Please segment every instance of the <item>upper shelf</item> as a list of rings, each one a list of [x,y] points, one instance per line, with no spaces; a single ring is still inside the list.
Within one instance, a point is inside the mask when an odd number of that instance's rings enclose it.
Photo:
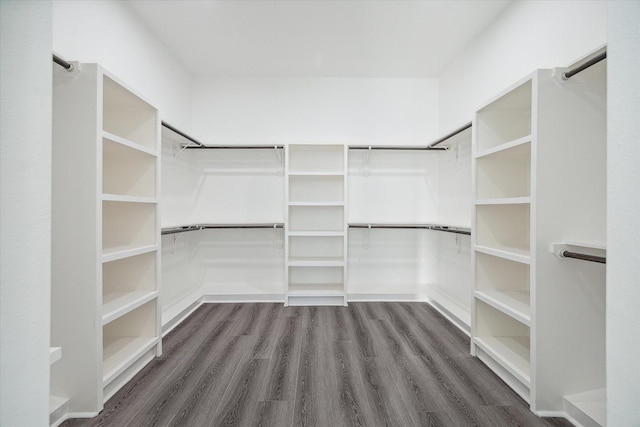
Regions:
[[[157,133],[157,112],[155,108],[107,75],[103,74],[103,130],[109,133],[149,149],[155,152],[158,144]]]
[[[478,112],[476,118],[477,145],[475,153],[480,153],[527,136],[531,134],[532,96],[532,81],[529,77],[517,87],[493,100]]]

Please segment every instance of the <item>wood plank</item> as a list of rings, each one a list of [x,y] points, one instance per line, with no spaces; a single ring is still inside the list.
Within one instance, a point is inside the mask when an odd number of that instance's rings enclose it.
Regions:
[[[326,339],[323,327],[308,326],[303,329],[301,349],[296,388],[296,392],[293,409],[293,425],[302,427],[311,426],[325,426],[333,425],[330,401],[327,397],[336,391],[330,386],[327,376],[329,372],[329,356],[325,354],[326,346]],[[328,311],[324,306],[319,311]],[[306,325],[314,325],[309,320]]]
[[[295,391],[301,347],[301,334],[303,319],[302,317],[285,317],[280,330],[268,368],[267,378],[261,400],[293,401],[295,395]]]

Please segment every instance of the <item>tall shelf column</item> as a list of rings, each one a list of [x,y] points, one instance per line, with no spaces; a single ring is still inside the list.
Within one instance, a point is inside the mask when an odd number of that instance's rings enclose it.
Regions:
[[[160,123],[158,110],[97,64],[80,64],[72,75],[54,76],[53,195],[52,302],[52,345],[62,348],[63,357],[52,367],[51,394],[68,400],[68,414],[58,414],[58,418],[95,416],[102,408],[104,403],[148,362],[161,353],[159,295],[160,271],[160,228],[158,204],[160,189]]]
[[[604,159],[606,154],[606,64],[602,63],[567,81],[561,78],[562,70],[538,70],[498,95],[476,112],[474,125],[473,154],[474,208],[472,242],[472,264],[474,281],[471,352],[487,364],[530,404],[532,411],[543,416],[570,413],[575,419],[581,405],[590,413],[595,404],[582,405],[582,400],[597,399],[605,385],[604,345],[605,273],[603,264],[567,260],[555,256],[553,250],[559,243],[592,242],[590,247],[605,248],[606,174]],[[604,417],[596,413],[591,419],[597,426]]]
[[[347,243],[346,204],[346,175],[347,155],[346,146],[339,144],[307,145],[300,144],[294,144],[286,146],[286,209],[285,280],[286,286],[285,305],[346,305],[346,291],[345,287]]]

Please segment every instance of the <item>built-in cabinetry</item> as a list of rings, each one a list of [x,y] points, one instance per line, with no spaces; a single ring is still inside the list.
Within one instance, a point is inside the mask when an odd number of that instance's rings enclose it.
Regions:
[[[305,145],[300,144],[291,144],[286,147],[286,209],[285,280],[286,286],[285,305],[346,305],[346,291],[345,287],[347,242],[346,213],[346,147],[341,144]]]
[[[516,84],[479,109],[475,116],[473,143],[474,208],[472,242],[472,265],[474,278],[471,351],[487,364],[529,403],[533,411],[542,416],[563,413],[563,395],[604,388],[604,268],[557,258],[551,249],[552,243],[574,240],[605,241],[605,81],[594,74],[570,81],[563,80],[557,71],[539,70]]]
[[[155,356],[161,353],[159,298],[160,268],[159,239],[159,119],[157,110],[96,64],[81,64],[74,73],[54,76],[52,272],[52,345],[63,348],[64,357],[52,365],[51,394],[68,400],[68,415],[75,417],[93,416],[101,410],[104,402]]]

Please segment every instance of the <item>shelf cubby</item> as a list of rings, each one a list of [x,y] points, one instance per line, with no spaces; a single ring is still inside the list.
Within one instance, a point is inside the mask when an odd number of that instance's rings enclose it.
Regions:
[[[476,316],[475,323],[476,331],[474,343],[498,362],[505,369],[525,385],[530,385],[530,330],[528,326],[487,304],[482,301],[476,301]]]
[[[291,145],[289,151],[289,168],[290,174],[295,175],[299,174],[303,175],[320,174],[344,174],[345,167],[344,150],[344,145]]]
[[[313,237],[295,236],[289,236],[289,266],[311,266],[315,265],[320,266],[340,266],[344,265],[344,237],[340,236]]]
[[[476,285],[475,297],[528,325],[531,318],[530,293],[530,265],[478,252],[475,257],[476,263],[475,269]]]
[[[289,182],[289,203],[311,203],[315,202],[332,203],[344,203],[344,176],[291,176]]]
[[[150,154],[103,137],[103,193],[108,194],[127,196],[133,196],[153,198],[157,197],[156,190],[156,181],[157,173],[156,169],[157,157]]]
[[[476,205],[476,245],[505,252],[511,252],[520,256],[528,256],[530,252],[530,204],[505,204],[503,205]]]
[[[299,231],[338,232],[342,232],[344,228],[344,206],[289,206],[289,230],[293,232]]]
[[[158,126],[156,109],[124,87],[106,75],[103,75],[103,130],[153,150],[157,149],[157,139]]]
[[[157,256],[155,251],[110,262],[103,263],[103,293],[102,302],[103,324],[110,322],[143,304],[157,296],[156,283],[157,279],[156,274],[157,270],[156,266]]]
[[[476,120],[477,132],[477,153],[517,140],[531,134],[532,94],[532,83],[530,79],[519,86],[500,97],[477,112]]]
[[[158,340],[156,301],[152,300],[130,312],[103,326],[103,387],[107,385],[137,360],[140,355],[148,351],[157,344]]]
[[[293,266],[289,266],[289,294],[304,295],[308,296],[315,295],[343,295],[344,291],[344,269],[340,267]]]
[[[530,197],[531,155],[531,143],[524,143],[477,159],[476,167],[477,199],[498,199]]]
[[[156,236],[157,232],[156,221],[156,204],[103,201],[103,225],[102,229],[103,251],[104,254],[140,247],[152,245],[156,244]]]

